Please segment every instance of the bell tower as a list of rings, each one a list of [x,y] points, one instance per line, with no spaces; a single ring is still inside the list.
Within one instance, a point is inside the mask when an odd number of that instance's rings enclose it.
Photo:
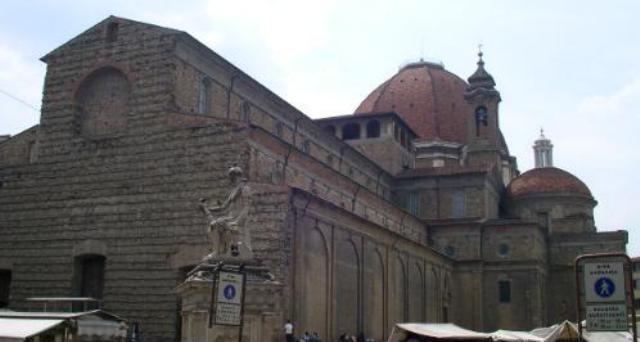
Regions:
[[[479,50],[478,55],[477,69],[468,79],[468,85],[464,94],[464,98],[471,108],[467,121],[468,164],[473,165],[500,163],[500,155],[507,151],[502,151],[502,140],[499,129],[499,103],[501,100],[500,94],[495,88],[495,82],[493,77],[484,69],[483,52]]]

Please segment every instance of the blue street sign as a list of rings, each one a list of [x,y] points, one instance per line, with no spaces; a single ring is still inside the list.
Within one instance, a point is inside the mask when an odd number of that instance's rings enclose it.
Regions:
[[[234,298],[236,294],[236,290],[234,286],[230,284],[226,286],[225,287],[223,291],[224,295],[224,297],[229,300],[230,300]]]
[[[594,284],[594,290],[596,294],[600,297],[604,298],[608,298],[612,296],[614,293],[616,289],[614,282],[609,278],[607,277],[600,277]]]

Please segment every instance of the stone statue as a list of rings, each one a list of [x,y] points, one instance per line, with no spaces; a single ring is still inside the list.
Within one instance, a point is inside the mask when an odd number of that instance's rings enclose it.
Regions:
[[[219,259],[224,259],[228,257],[247,259],[251,259],[253,257],[250,234],[248,224],[248,216],[251,203],[251,192],[250,188],[247,184],[247,179],[243,177],[243,170],[239,167],[233,167],[228,170],[227,174],[234,187],[228,194],[225,200],[221,204],[218,200],[218,205],[212,206],[208,206],[206,199],[200,199],[200,206],[207,216],[209,222],[207,233],[212,241],[213,248],[212,253],[205,257],[204,260]]]

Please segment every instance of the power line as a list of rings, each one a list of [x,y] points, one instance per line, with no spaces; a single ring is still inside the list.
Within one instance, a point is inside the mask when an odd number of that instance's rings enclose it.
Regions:
[[[0,88],[0,93],[1,93],[14,100],[34,110],[35,111],[39,112],[40,110],[36,107],[29,103],[13,95],[1,89]]]

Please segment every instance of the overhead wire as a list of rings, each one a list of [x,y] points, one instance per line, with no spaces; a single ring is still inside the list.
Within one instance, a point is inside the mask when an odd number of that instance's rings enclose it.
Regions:
[[[8,97],[34,110],[35,111],[39,112],[41,110],[40,109],[24,100],[23,100],[16,96],[2,89],[0,89],[0,93],[3,94]]]

